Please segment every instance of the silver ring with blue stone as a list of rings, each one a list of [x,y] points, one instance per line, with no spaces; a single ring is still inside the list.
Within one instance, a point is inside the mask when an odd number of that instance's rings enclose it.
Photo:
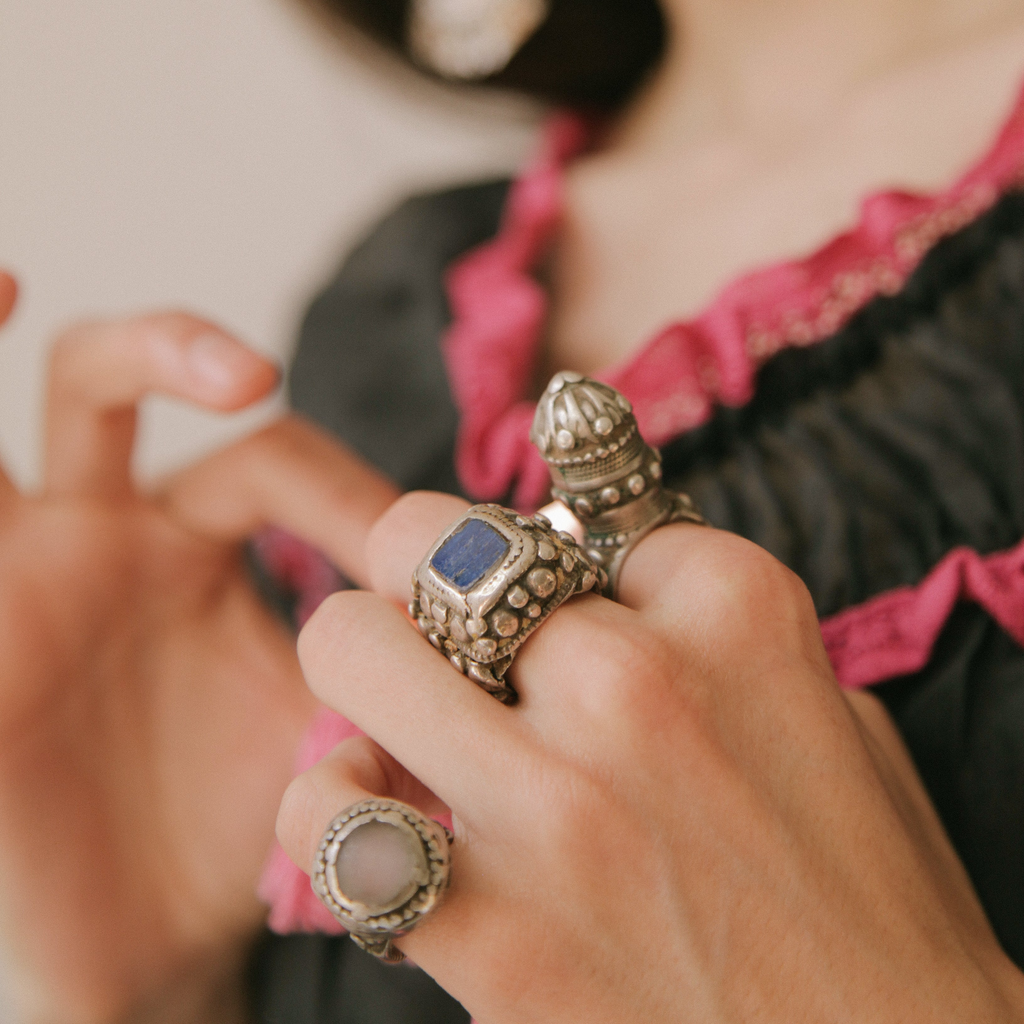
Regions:
[[[504,677],[519,647],[559,605],[576,594],[593,590],[599,593],[608,580],[603,569],[595,565],[571,535],[554,530],[544,515],[524,516],[495,504],[475,505],[447,529],[434,544],[413,575],[410,614],[426,638],[449,659],[452,665],[502,702],[511,705],[518,698]]]
[[[313,891],[360,947],[388,963],[400,963],[405,956],[391,941],[409,932],[436,909],[449,883],[451,832],[406,804],[385,798],[374,798],[355,803],[338,814],[327,828],[316,853],[311,878]]]

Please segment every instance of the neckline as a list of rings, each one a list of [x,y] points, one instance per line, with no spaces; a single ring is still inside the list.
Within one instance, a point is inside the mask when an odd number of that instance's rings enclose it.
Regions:
[[[624,393],[632,403],[645,438],[656,447],[709,420],[716,405],[742,406],[753,396],[756,371],[783,348],[810,346],[832,335],[875,296],[897,294],[931,247],[979,217],[1011,189],[1024,185],[1024,87],[989,151],[948,188],[928,194],[892,189],[873,193],[862,202],[856,224],[803,258],[781,261],[742,275],[724,287],[698,315],[663,328],[625,360],[595,375]],[[563,169],[587,145],[594,125],[575,113],[559,111],[546,122],[537,156],[510,188],[497,235],[452,263],[445,280],[453,320],[441,341],[453,397],[461,418],[455,453],[456,472],[467,494],[479,500],[510,499],[518,508],[533,510],[547,499],[548,470],[527,439],[534,405],[526,398],[547,312],[547,297],[533,274],[559,227],[563,202]]]

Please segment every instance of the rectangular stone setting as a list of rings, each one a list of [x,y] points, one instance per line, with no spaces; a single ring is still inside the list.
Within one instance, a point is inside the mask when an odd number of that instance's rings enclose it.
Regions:
[[[478,519],[470,519],[447,539],[431,558],[430,565],[450,584],[464,593],[484,579],[496,564],[503,560],[510,550],[510,543],[497,529]]]

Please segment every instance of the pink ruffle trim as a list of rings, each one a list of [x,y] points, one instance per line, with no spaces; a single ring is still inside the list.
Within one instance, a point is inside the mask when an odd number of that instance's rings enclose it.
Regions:
[[[742,405],[751,398],[757,368],[784,347],[809,345],[833,334],[874,296],[897,293],[934,243],[970,223],[1024,178],[1024,92],[988,154],[951,187],[931,197],[893,190],[873,195],[862,204],[858,225],[804,259],[785,262],[745,275],[726,287],[700,316],[666,327],[631,359],[598,375],[630,398],[647,441],[658,446],[707,420],[716,404]],[[538,158],[511,188],[499,234],[452,264],[446,280],[453,321],[442,342],[452,393],[461,416],[455,466],[466,492],[479,500],[496,500],[512,492],[516,507],[534,509],[544,502],[549,481],[543,463],[527,439],[534,406],[526,399],[547,309],[546,295],[532,274],[558,229],[562,207],[562,167],[586,146],[591,131],[581,119],[562,113],[549,120]]]
[[[917,586],[894,589],[821,622],[823,641],[840,684],[846,688],[858,688],[918,671],[928,663],[935,643],[956,602],[969,599],[983,607],[1019,644],[1024,645],[1024,540],[1010,550],[983,557],[968,548],[953,549]]]

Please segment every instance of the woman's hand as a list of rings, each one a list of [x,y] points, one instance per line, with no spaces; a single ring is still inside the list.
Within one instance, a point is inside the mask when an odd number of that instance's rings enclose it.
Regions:
[[[18,997],[28,1019],[57,1024],[113,1020],[161,1006],[167,1020],[233,1020],[229,978],[237,976],[243,940],[263,917],[253,892],[299,737],[315,706],[300,676],[293,638],[256,597],[242,562],[241,540],[264,523],[276,523],[321,547],[351,576],[362,578],[365,530],[395,496],[392,486],[310,426],[289,417],[185,472],[156,497],[135,490],[129,470],[137,403],[148,392],[162,392],[217,410],[236,410],[264,396],[278,382],[276,368],[210,323],[180,313],[74,327],[54,347],[49,385],[45,482],[40,495],[22,496],[0,472],[0,920]],[[14,283],[0,274],[0,306],[11,307]]]
[[[308,869],[322,831],[337,811],[369,794],[395,796],[431,814],[450,806],[455,824],[451,891],[436,915],[398,944],[483,1022],[766,1021],[1004,1021],[1024,1004],[1020,975],[999,949],[966,878],[886,716],[871,698],[859,698],[859,716],[838,690],[822,645],[812,603],[799,580],[766,552],[733,535],[685,524],[658,529],[631,553],[620,580],[621,605],[589,594],[565,604],[526,642],[511,671],[521,704],[502,707],[438,656],[391,602],[406,602],[410,573],[432,541],[466,507],[453,499],[421,494],[399,500],[370,534],[370,573],[380,594],[342,592],[325,602],[299,638],[303,669],[314,692],[373,738],[348,741],[288,788],[277,831],[290,856]]]

